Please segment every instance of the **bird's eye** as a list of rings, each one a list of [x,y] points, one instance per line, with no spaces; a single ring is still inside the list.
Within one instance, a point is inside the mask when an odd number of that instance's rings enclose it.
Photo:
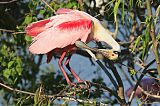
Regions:
[[[116,54],[119,54],[119,52],[117,51],[112,51]]]

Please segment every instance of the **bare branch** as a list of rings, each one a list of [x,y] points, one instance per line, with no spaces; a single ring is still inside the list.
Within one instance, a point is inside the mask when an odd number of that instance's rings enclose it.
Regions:
[[[73,101],[81,103],[85,104],[83,103],[92,104],[96,104],[94,105],[99,104],[101,106],[106,106],[108,105],[101,102],[98,102],[93,100],[85,99],[86,100],[78,99],[73,97],[60,95],[39,95],[42,97],[48,98],[61,99],[66,100]],[[0,83],[0,87],[1,85],[2,87],[7,89],[8,90],[15,92],[29,95],[34,96],[37,94],[35,93],[29,92],[16,89],[12,88],[11,87],[6,85],[2,83]],[[117,94],[107,87],[104,86],[99,84],[90,82],[92,86],[93,85],[99,87],[105,91],[108,91],[112,93],[110,94],[114,94],[112,95],[116,96],[117,100],[120,102],[122,102],[120,98],[119,98]],[[59,94],[61,94],[60,92]]]
[[[151,20],[149,21],[151,21],[149,30],[150,34],[153,44],[153,51],[155,56],[157,68],[158,74],[160,77],[160,57],[159,59],[160,55],[158,51],[158,43],[156,39],[155,32],[155,26],[153,22],[152,23],[153,19],[151,7],[150,0],[146,0],[147,4],[147,7],[148,15]]]
[[[40,0],[50,9],[52,9],[50,10],[54,13],[56,13],[54,9],[44,0]]]
[[[126,103],[124,95],[124,86],[121,78],[119,74],[116,69],[117,68],[113,65],[114,63],[113,62],[109,62],[109,65],[118,83],[118,96],[122,99],[124,104]]]
[[[149,93],[142,88],[143,87],[138,86],[139,89],[146,95],[153,98],[160,99],[160,95],[154,95]]]
[[[118,63],[132,70],[136,71],[136,73],[138,73],[142,75],[146,76],[153,79],[158,80],[160,81],[160,78],[156,78],[143,73],[143,72],[138,71],[134,69],[133,68],[126,65],[122,63]],[[148,69],[147,72],[151,72],[149,70],[151,69]],[[153,60],[152,63],[156,61],[154,60]]]
[[[17,32],[14,30],[2,29],[0,29],[0,31],[2,31],[14,34],[23,34],[27,32]]]
[[[0,4],[7,4],[18,1],[16,0],[10,0],[12,1],[0,2]]]
[[[137,81],[136,85],[134,87],[129,99],[128,104],[129,105],[130,105],[132,101],[137,88],[140,83],[140,82],[144,76],[147,72],[147,68],[155,62],[155,60],[152,60],[149,64],[145,66],[144,70],[142,71],[143,75],[142,73]]]
[[[16,89],[10,87],[2,83],[0,83],[0,87],[1,86],[11,91],[21,93],[30,95],[34,96],[36,94],[34,93],[29,92]]]

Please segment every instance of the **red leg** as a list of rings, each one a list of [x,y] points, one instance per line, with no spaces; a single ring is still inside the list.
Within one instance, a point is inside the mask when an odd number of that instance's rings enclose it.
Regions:
[[[58,64],[66,80],[69,86],[70,84],[71,86],[71,82],[68,77],[62,65],[62,63],[66,54],[66,52],[63,52],[61,57],[60,58],[58,62]]]
[[[66,66],[69,71],[71,72],[78,82],[82,82],[82,81],[72,68],[71,68],[69,63],[71,58],[71,55],[69,55],[66,60],[65,63]]]

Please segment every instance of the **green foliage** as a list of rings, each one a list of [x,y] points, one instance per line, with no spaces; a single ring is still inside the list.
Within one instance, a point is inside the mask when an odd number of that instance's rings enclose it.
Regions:
[[[142,46],[143,44],[142,58],[143,60],[145,55],[148,51],[149,49],[150,35],[150,31],[149,33],[150,29],[150,24],[151,26],[150,19],[148,18],[146,18],[146,28],[145,32],[143,36],[143,42]]]
[[[30,36],[25,36],[25,40],[28,42],[31,42],[32,41],[32,37]]]
[[[24,23],[23,21],[22,25],[27,25],[32,22],[33,18],[31,15],[27,15],[25,18]]]
[[[133,69],[130,70],[130,75],[132,76],[136,75],[136,71]]]
[[[5,80],[9,83],[12,84],[12,83],[14,84],[17,79],[17,78],[21,76],[23,70],[22,65],[22,61],[20,57],[14,53],[15,51],[11,49],[15,49],[12,47],[10,47],[4,44],[5,45],[0,45],[2,46],[0,50],[0,56],[1,66],[3,70],[1,71],[4,79]]]
[[[117,18],[116,18],[118,10],[119,5],[121,0],[118,0],[115,4],[113,12],[114,12],[114,18],[116,22],[117,20]],[[123,13],[123,15],[124,15],[124,14]]]
[[[138,49],[138,44],[139,46],[141,39],[142,41],[142,36],[140,36],[142,35],[138,36],[135,42],[135,44],[133,48],[132,47],[132,52],[134,52],[137,47]]]
[[[125,0],[122,0],[122,7],[121,11],[122,15],[122,21],[124,25],[124,19],[125,13],[124,15],[125,9],[124,11]]]
[[[32,106],[47,106],[48,105],[49,106],[50,104],[50,100],[48,99],[44,96],[42,96],[43,94],[43,87],[41,86],[36,90],[34,98],[34,105]]]

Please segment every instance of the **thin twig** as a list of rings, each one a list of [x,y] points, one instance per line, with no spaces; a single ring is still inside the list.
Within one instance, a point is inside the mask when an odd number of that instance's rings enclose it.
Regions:
[[[46,98],[51,98],[60,99],[72,101],[79,102],[85,104],[83,103],[96,104],[98,103],[97,102],[92,100],[86,99],[85,100],[79,99],[72,97],[67,96],[55,95],[39,95]],[[15,92],[29,95],[34,96],[37,94],[35,93],[29,92],[16,89],[12,88],[11,87],[6,85],[2,83],[0,83],[0,86],[7,89],[8,90]],[[109,91],[111,90],[107,89],[107,87],[94,83],[91,83],[92,85],[100,87],[105,90]],[[100,106],[106,106],[108,105],[101,102],[98,102],[99,105],[100,103]],[[118,98],[118,97],[113,91],[113,95],[117,96],[117,99],[120,100],[122,99]]]
[[[148,96],[156,99],[160,99],[160,95],[157,95],[151,94],[144,90],[142,87],[138,86],[138,87],[141,91],[142,92],[146,95]]]
[[[147,68],[155,62],[155,60],[151,61],[148,65],[146,65],[144,70],[142,71],[143,75],[142,73],[137,81],[136,85],[134,87],[129,99],[128,104],[129,105],[130,105],[132,101],[137,88],[140,83],[140,82],[144,76],[147,72]]]
[[[133,67],[130,67],[122,63],[117,63],[124,66],[132,70],[136,71],[136,73],[138,73],[148,77],[152,78],[156,80],[159,80],[160,82],[160,78],[156,78],[145,74],[132,68]],[[153,62],[154,61],[155,63],[155,60],[151,61]],[[147,72],[149,72],[148,69]]]
[[[7,4],[18,1],[16,0],[13,0],[5,2],[0,2],[0,4]]]
[[[14,30],[2,29],[0,29],[0,31],[2,31],[14,34],[23,34],[27,32],[17,32]]]
[[[116,38],[116,37],[118,33],[118,20],[116,15],[115,25],[116,25],[115,31],[112,36],[114,37],[112,38]]]
[[[56,13],[54,9],[44,0],[40,0],[49,8],[50,8],[53,13]]]
[[[111,94],[115,97],[116,97],[120,104],[121,103],[123,102],[121,98],[118,96],[117,92],[116,92],[108,87],[101,84],[88,81],[87,81],[90,86],[94,86],[98,88],[99,88],[99,90],[105,91],[110,93]],[[85,82],[79,82],[74,84],[77,84],[75,85],[86,84],[86,82]]]
[[[2,83],[0,83],[0,87],[1,86],[11,91],[21,93],[34,96],[36,94],[34,93],[29,92],[16,89],[10,87]]]
[[[146,0],[147,4],[147,7],[148,15],[150,19],[150,21],[151,21],[149,30],[150,34],[153,44],[153,51],[155,56],[157,68],[159,77],[160,77],[160,57],[159,59],[160,55],[158,52],[158,43],[156,39],[155,32],[155,25],[154,27],[152,12],[151,7],[150,0]]]
[[[117,95],[118,94],[112,91],[112,90],[105,86],[101,84],[91,82],[91,85],[96,86],[104,90],[108,90],[107,91],[115,96],[119,102],[119,103],[123,103],[123,100]]]
[[[83,8],[84,4],[83,0],[77,0],[80,5],[80,10],[83,11],[84,11],[84,6]]]
[[[118,96],[123,100],[123,104],[125,104],[126,103],[124,93],[124,86],[121,78],[118,72],[117,71],[115,66],[113,65],[114,63],[110,61],[109,63],[108,63],[116,79],[118,83]]]
[[[0,29],[0,31],[8,32],[12,33],[16,32],[14,30],[2,29]]]
[[[125,71],[126,70],[124,70],[121,68],[120,67],[118,64],[119,69],[121,69],[122,74],[123,74],[128,82],[129,82],[130,86],[133,86],[132,82],[128,77]]]
[[[107,69],[101,62],[101,61],[97,59],[98,60],[95,60],[97,63],[102,69],[106,74],[107,75],[114,86],[117,91],[118,87],[118,86],[116,82],[112,76]]]

